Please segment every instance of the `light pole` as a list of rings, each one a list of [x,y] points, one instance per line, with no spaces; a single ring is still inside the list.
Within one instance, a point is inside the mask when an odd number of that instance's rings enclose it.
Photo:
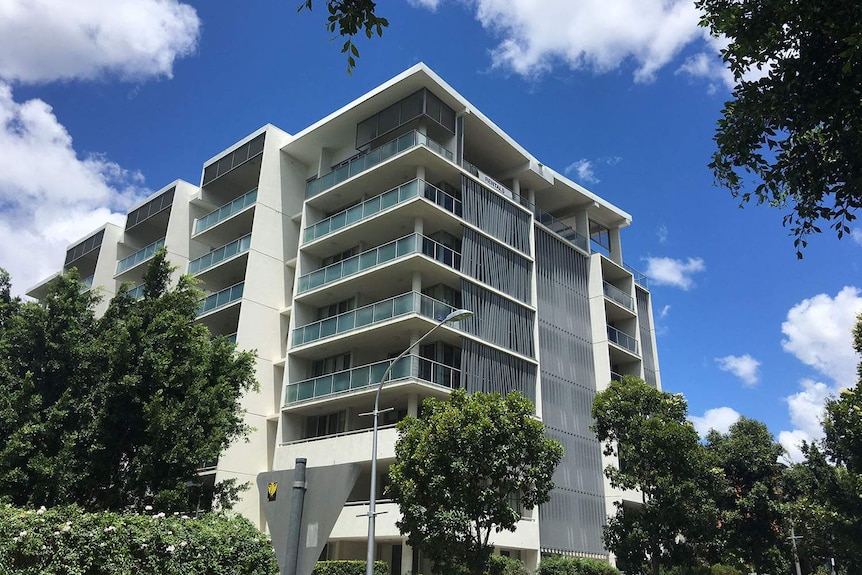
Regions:
[[[456,309],[451,312],[421,337],[410,345],[390,363],[383,375],[376,391],[373,415],[372,449],[371,466],[371,478],[369,500],[367,558],[366,575],[373,575],[373,569],[375,557],[375,522],[377,451],[379,403],[381,391],[395,364],[404,357],[414,348],[438,328],[447,323],[460,321],[473,315],[472,311],[465,309]]]

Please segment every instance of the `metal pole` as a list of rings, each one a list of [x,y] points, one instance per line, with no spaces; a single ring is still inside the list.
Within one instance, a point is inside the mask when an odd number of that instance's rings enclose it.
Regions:
[[[791,540],[795,563],[796,575],[801,575],[801,569],[798,554],[796,540],[802,538],[802,536],[795,536],[794,524],[791,524],[791,535],[789,539]]]
[[[306,458],[296,458],[288,519],[286,548],[283,575],[296,575],[300,541],[302,515],[306,488]]]
[[[438,328],[448,322],[459,321],[473,315],[471,311],[463,309],[453,311],[417,340],[411,344],[398,356],[390,363],[383,375],[377,387],[373,413],[372,451],[371,466],[371,477],[369,499],[367,556],[366,575],[373,575],[375,556],[375,536],[376,496],[377,455],[379,402],[381,391],[395,364],[403,358],[414,348]]]

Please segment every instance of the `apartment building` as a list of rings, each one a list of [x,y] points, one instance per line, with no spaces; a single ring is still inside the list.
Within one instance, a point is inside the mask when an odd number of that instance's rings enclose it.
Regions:
[[[229,478],[253,484],[258,472],[292,468],[297,457],[306,457],[309,468],[356,462],[363,469],[322,551],[326,558],[365,559],[371,452],[371,417],[375,388],[392,360],[455,308],[470,309],[472,318],[441,327],[394,368],[381,396],[382,418],[379,438],[378,491],[377,556],[391,563],[393,574],[428,571],[422,557],[409,548],[395,526],[399,510],[384,494],[388,467],[394,461],[395,423],[407,414],[416,415],[424,397],[445,398],[451,390],[521,392],[532,400],[549,436],[563,443],[566,454],[555,475],[551,501],[537,510],[525,511],[516,531],[494,535],[496,552],[518,557],[534,567],[543,552],[606,558],[600,531],[615,501],[635,500],[632,494],[613,491],[601,475],[607,461],[589,428],[591,399],[612,380],[631,373],[660,388],[650,296],[645,277],[623,262],[620,230],[631,223],[630,215],[541,163],[424,65],[420,63],[293,136],[269,124],[204,163],[200,185],[176,180],[130,211],[124,228],[109,224],[69,247],[63,269],[77,267],[87,289],[100,288],[108,299],[124,281],[139,285],[150,256],[164,244],[174,265],[200,279],[207,294],[197,319],[214,333],[233,336],[239,348],[256,350],[259,391],[244,398],[247,423],[254,428],[248,443],[238,443],[200,471],[204,484]],[[237,510],[264,528],[259,495],[247,490]],[[33,297],[44,295],[51,278],[30,290]]]

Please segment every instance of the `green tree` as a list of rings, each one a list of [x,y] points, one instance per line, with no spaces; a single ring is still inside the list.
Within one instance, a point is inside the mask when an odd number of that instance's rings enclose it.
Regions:
[[[717,36],[726,36],[730,44],[721,52],[737,83],[730,100],[725,105],[714,137],[717,147],[710,166],[718,183],[726,187],[744,204],[752,200],[790,211],[784,215],[784,224],[791,226],[799,258],[810,233],[820,233],[821,220],[837,231],[838,238],[849,232],[848,224],[855,219],[854,211],[862,204],[862,78],[862,4],[854,0],[824,0],[816,2],[788,2],[784,0],[696,0],[695,5],[703,12],[701,24]],[[765,76],[756,80],[746,80],[747,75],[758,71]]]
[[[397,524],[401,532],[408,535],[408,542],[432,560],[437,573],[456,573],[465,567],[473,575],[480,575],[486,571],[493,547],[489,543],[490,533],[505,530],[513,531],[521,516],[521,508],[530,509],[549,500],[549,491],[553,488],[552,475],[563,454],[562,445],[545,437],[543,424],[533,417],[534,405],[517,391],[507,395],[476,393],[469,395],[462,390],[455,390],[447,402],[430,398],[423,401],[421,418],[407,417],[399,423],[395,463],[390,467],[388,492],[399,505],[403,517]]]
[[[624,376],[621,382],[614,381],[595,397],[592,409],[595,435],[604,445],[604,454],[618,456],[619,466],[609,465],[604,471],[614,488],[638,489],[642,495],[642,504],[636,508],[617,504],[617,514],[610,518],[604,534],[606,546],[618,556],[625,570],[637,571],[649,558],[651,573],[658,575],[661,563],[686,550],[689,557],[698,555],[698,545],[716,524],[717,514],[708,486],[711,477],[705,465],[705,454],[696,431],[686,419],[687,405],[683,396],[660,391],[633,376]]]
[[[97,320],[92,309],[98,297],[82,290],[75,271],[57,279],[43,302],[22,304],[0,331],[0,343],[9,376],[0,381],[0,391],[8,407],[0,410],[0,429],[6,442],[0,442],[0,495],[16,504],[31,506],[76,503],[89,510],[140,508],[150,504],[165,510],[188,510],[199,488],[189,488],[201,463],[215,459],[227,446],[247,433],[239,398],[254,386],[252,353],[237,353],[234,344],[221,337],[212,338],[205,327],[195,322],[201,296],[188,277],[181,278],[176,288],[169,288],[170,269],[163,250],[156,254],[145,276],[145,296],[136,302],[124,286],[112,300],[105,314]],[[236,494],[236,486],[225,482],[216,489],[225,504]]]
[[[781,501],[781,477],[783,467],[777,461],[784,451],[763,423],[743,417],[733,424],[726,435],[713,430],[706,436],[706,448],[712,465],[721,470],[724,480],[719,482],[721,489],[714,496],[720,512],[720,556],[716,558],[727,564],[749,567],[745,572],[770,573],[783,572],[787,569],[785,532],[781,529],[784,517]]]
[[[347,38],[342,46],[341,52],[347,55],[347,73],[351,74],[356,65],[356,60],[359,56],[359,51],[354,40],[355,36],[362,31],[369,40],[375,33],[381,38],[384,28],[389,26],[387,18],[376,16],[376,2],[369,0],[326,0],[328,14],[326,27],[329,32]],[[311,11],[313,7],[313,0],[304,0],[298,7],[299,12],[306,10]]]

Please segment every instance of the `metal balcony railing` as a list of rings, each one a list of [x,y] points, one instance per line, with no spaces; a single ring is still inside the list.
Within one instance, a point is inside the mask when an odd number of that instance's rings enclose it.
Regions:
[[[205,297],[202,301],[198,314],[199,316],[211,311],[229,304],[242,298],[243,293],[244,283],[239,283]]]
[[[188,273],[195,274],[210,268],[234,256],[249,251],[250,245],[251,233],[213,250],[207,254],[189,262]]]
[[[611,342],[621,347],[630,351],[635,354],[638,354],[638,347],[637,340],[633,337],[611,326],[607,326],[608,338]]]
[[[306,198],[313,197],[353,176],[357,175],[401,152],[419,145],[424,146],[441,156],[451,161],[455,158],[450,151],[418,131],[411,131],[374,149],[359,155],[345,162],[327,174],[311,180],[307,182]]]
[[[460,269],[461,254],[427,237],[417,234],[412,234],[404,237],[306,274],[300,277],[298,283],[298,294],[314,289],[367,270],[398,258],[412,254],[421,253],[456,269]]]
[[[242,196],[216,209],[202,217],[195,220],[193,227],[193,234],[199,233],[233,216],[256,202],[257,194],[257,187]]]
[[[392,359],[374,363],[285,385],[285,405],[297,402],[355,390],[378,384],[388,368],[392,363]],[[414,355],[408,355],[395,363],[388,380],[392,381],[413,378],[452,389],[460,387],[460,370],[450,366]]]
[[[119,274],[153,257],[153,256],[157,250],[165,245],[165,238],[161,238],[118,262],[116,274]]]
[[[305,344],[385,321],[397,317],[414,313],[437,321],[444,318],[456,308],[417,292],[409,292],[404,294],[318,321],[295,329],[292,336],[292,344],[296,346]]]
[[[631,311],[634,311],[634,302],[632,297],[628,294],[606,281],[603,281],[603,285],[604,295],[608,298],[623,306]]]
[[[307,243],[363,220],[391,207],[417,197],[423,197],[460,217],[462,213],[462,205],[461,201],[440,189],[422,180],[416,179],[371,198],[305,228],[303,234],[303,241]]]

